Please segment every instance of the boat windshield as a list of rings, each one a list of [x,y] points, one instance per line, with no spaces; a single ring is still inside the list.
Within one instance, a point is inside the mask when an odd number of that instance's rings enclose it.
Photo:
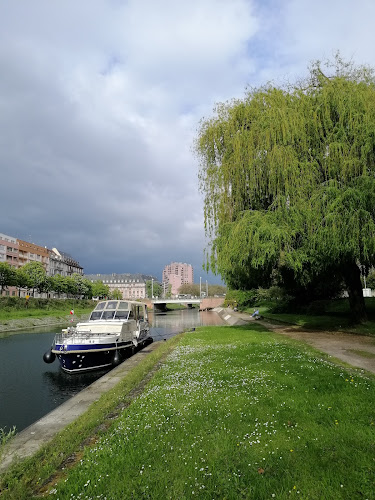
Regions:
[[[109,319],[113,319],[115,314],[115,311],[113,310],[107,310],[103,312],[102,315],[101,319],[107,320]]]
[[[111,319],[128,320],[131,312],[131,306],[128,302],[124,301],[116,301],[112,300],[112,301],[99,302],[94,310],[91,314],[89,320],[107,320]]]
[[[112,310],[116,309],[118,305],[118,301],[108,301],[106,305],[106,309],[108,309]]]
[[[96,307],[95,310],[103,310],[105,308],[106,302],[99,302]]]

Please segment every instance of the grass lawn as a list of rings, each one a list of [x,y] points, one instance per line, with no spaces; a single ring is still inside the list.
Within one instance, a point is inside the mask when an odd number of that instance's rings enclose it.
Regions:
[[[141,394],[113,420],[110,426],[91,446],[87,446],[74,464],[61,471],[45,489],[43,494],[52,499],[190,499],[194,498],[211,499],[336,499],[375,498],[375,440],[374,377],[353,369],[344,368],[333,363],[328,357],[306,346],[267,331],[259,323],[238,327],[203,327],[194,332],[185,334]],[[17,482],[23,476],[19,467]]]

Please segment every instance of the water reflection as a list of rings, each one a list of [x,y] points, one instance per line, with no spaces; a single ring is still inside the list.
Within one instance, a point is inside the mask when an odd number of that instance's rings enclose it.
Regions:
[[[44,353],[51,346],[54,336],[62,328],[56,327],[56,331],[45,329],[36,331],[13,334],[0,339],[0,428],[10,428],[15,425],[18,432],[34,422],[95,381],[108,371],[98,371],[79,374],[69,374],[62,371],[57,360],[50,364],[44,363],[42,358]],[[222,324],[222,319],[214,312],[200,312],[196,309],[150,314],[151,335],[155,341],[166,339],[184,330],[203,325],[213,325]]]
[[[151,334],[155,341],[156,340],[166,339],[176,334],[194,327],[206,325],[222,325],[223,321],[217,313],[210,311],[203,311],[199,312],[198,309],[186,309],[182,310],[178,310],[165,313],[150,313]]]
[[[74,375],[67,373],[60,369],[56,371],[45,371],[42,375],[42,380],[46,390],[49,394],[55,408],[71,397],[75,395],[86,387],[94,382],[110,370],[100,370],[92,372],[74,374]]]

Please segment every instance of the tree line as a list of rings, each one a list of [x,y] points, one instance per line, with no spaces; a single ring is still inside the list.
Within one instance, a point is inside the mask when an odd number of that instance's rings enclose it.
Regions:
[[[28,290],[33,296],[36,290],[39,293],[45,293],[52,292],[59,296],[64,295],[79,298],[106,297],[110,297],[109,287],[100,281],[92,283],[91,281],[76,272],[70,276],[63,276],[58,274],[54,276],[48,276],[42,264],[38,262],[30,262],[19,268],[14,267],[5,262],[0,262],[0,295],[10,287],[16,287],[19,295],[21,290]]]

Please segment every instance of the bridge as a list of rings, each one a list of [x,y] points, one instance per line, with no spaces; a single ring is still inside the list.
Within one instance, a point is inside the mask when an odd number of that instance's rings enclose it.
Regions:
[[[171,299],[167,298],[161,299],[147,299],[143,300],[147,305],[149,309],[160,310],[166,310],[166,304],[176,304],[185,305],[189,308],[192,308],[194,304],[198,304],[200,310],[206,310],[221,306],[224,303],[225,297],[208,297],[204,298],[187,298]]]

